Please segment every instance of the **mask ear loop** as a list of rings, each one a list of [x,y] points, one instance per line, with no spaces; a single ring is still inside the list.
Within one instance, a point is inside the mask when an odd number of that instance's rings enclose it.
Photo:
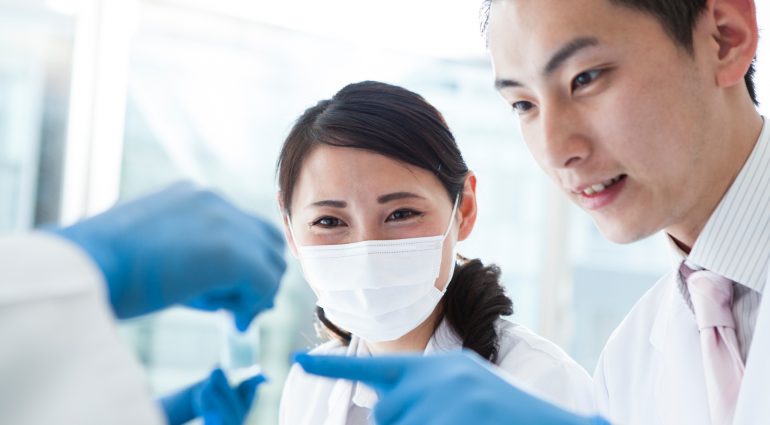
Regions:
[[[443,235],[442,240],[445,240],[451,230],[452,226],[454,223],[455,217],[457,210],[459,202],[459,199],[460,195],[458,194],[455,199],[454,202],[453,207],[450,218],[450,221],[444,234]]]
[[[286,219],[288,226],[289,230],[289,234],[295,246],[298,250],[301,246],[297,243],[297,239],[295,234],[294,234],[292,222],[287,208],[282,208],[282,203],[279,202],[276,209],[278,213],[281,217]]]
[[[449,273],[446,284],[444,286],[443,290],[440,290],[441,296],[445,294],[448,288],[452,281],[455,270],[457,266],[456,258],[457,256],[457,243],[455,243],[452,250],[451,263],[451,267]],[[442,241],[445,241],[454,223],[454,218],[456,214],[459,202],[460,195],[458,194],[455,199],[453,207],[449,224],[447,229],[443,236]]]
[[[293,228],[292,221],[287,211],[285,217],[287,221],[290,236],[296,248],[296,254],[295,258],[300,259],[300,265],[302,260],[301,255],[301,250],[302,246],[297,243],[297,239],[294,233]],[[315,295],[317,299],[320,299],[320,294],[308,281],[308,285]]]
[[[297,257],[299,257],[299,252],[302,247],[298,242],[295,234],[293,230],[293,224],[288,212],[284,212],[284,215],[286,219],[288,225],[290,237],[291,237],[293,243],[297,250]]]

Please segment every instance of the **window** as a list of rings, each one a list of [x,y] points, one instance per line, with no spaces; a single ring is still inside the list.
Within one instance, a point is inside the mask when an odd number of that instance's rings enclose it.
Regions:
[[[31,2],[13,3],[0,3],[0,231],[21,230],[43,223],[54,222],[58,219],[63,148],[66,135],[73,42],[74,18],[41,7]]]

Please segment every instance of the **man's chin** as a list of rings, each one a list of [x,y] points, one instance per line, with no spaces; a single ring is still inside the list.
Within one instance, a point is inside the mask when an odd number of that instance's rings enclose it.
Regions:
[[[643,230],[637,226],[634,226],[627,223],[594,220],[594,223],[602,235],[608,240],[617,244],[628,244],[636,242],[648,237],[656,232],[648,232]]]

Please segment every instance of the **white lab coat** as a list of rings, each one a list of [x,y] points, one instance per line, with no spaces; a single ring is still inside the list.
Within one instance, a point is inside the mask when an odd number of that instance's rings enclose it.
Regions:
[[[501,319],[497,324],[500,349],[497,364],[500,373],[531,392],[568,409],[582,413],[593,413],[595,409],[591,393],[591,380],[585,370],[554,344],[534,334],[524,327]],[[279,420],[279,425],[369,425],[368,417],[376,400],[376,394],[368,387],[343,380],[332,380],[306,374],[298,365],[294,365],[285,384],[281,401]],[[444,320],[430,340],[424,353],[446,352],[461,349],[462,343]],[[354,356],[369,356],[369,352],[357,337],[353,337],[350,345],[346,347],[335,341],[328,342],[311,351],[316,354],[332,354]]]
[[[59,238],[41,234],[0,237],[0,422],[4,424],[27,425],[69,424],[76,425],[152,425],[166,423],[151,396],[143,377],[143,372],[133,355],[119,339],[113,315],[107,302],[102,275],[87,256],[74,246]]]
[[[635,306],[611,337],[599,361],[594,379],[599,411],[615,423],[626,425],[640,424],[703,425],[710,423],[707,394],[698,332],[694,316],[679,292],[676,274],[672,272],[660,280]],[[764,296],[759,312],[734,418],[733,425],[766,425],[770,422],[770,329],[770,296]]]

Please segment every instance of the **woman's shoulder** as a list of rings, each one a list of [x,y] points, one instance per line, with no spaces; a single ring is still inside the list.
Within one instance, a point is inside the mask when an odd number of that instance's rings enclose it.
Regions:
[[[590,414],[593,410],[592,385],[591,376],[562,349],[554,343],[536,334],[524,326],[501,318],[496,324],[499,338],[499,351],[496,365],[528,388],[550,400],[571,410]]]
[[[501,360],[513,354],[520,356],[524,355],[541,357],[556,363],[575,363],[573,359],[562,349],[554,343],[536,334],[524,326],[502,318],[497,321],[495,325],[499,339],[499,344],[500,348],[498,358]]]

